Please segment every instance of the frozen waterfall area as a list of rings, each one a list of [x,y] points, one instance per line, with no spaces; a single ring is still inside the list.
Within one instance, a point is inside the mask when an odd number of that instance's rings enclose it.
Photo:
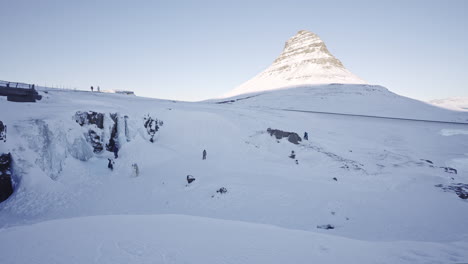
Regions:
[[[0,153],[11,153],[14,193],[0,204],[0,263],[320,263],[468,263],[468,201],[464,196],[468,190],[468,113],[448,110],[396,95],[382,87],[356,84],[307,86],[243,95],[222,100],[193,103],[159,100],[126,95],[58,90],[39,91],[43,98],[35,103],[14,103],[0,97],[1,121],[8,127],[6,142],[0,142]],[[402,120],[397,118],[439,121],[433,122]],[[202,159],[202,150],[207,150],[206,160]],[[109,159],[114,162],[112,171],[108,166]],[[308,131],[308,141],[302,136]]]

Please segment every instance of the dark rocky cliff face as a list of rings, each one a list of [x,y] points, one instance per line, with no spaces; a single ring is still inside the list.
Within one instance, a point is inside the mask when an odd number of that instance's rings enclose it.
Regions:
[[[11,165],[11,157],[10,153],[5,153],[7,154],[1,154],[0,157],[0,202],[2,202],[6,200],[13,192],[12,176]]]

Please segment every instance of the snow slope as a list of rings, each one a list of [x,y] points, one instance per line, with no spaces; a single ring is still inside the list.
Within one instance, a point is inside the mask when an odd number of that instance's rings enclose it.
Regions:
[[[277,89],[300,85],[340,83],[351,84],[366,84],[366,82],[352,73],[344,67],[344,65],[329,52],[324,42],[315,34],[305,30],[301,30],[287,41],[283,50],[279,57],[274,61],[272,65],[254,77],[228,93],[223,97],[230,97],[242,94]]]
[[[453,263],[468,258],[468,243],[460,242],[443,244],[437,243],[417,243],[404,241],[392,242],[373,242],[345,239],[329,235],[279,228],[273,226],[179,215],[159,215],[155,216],[133,215],[109,215],[48,221],[28,226],[0,230],[0,241],[3,246],[2,263],[44,263],[212,263],[390,263],[427,263],[445,259]],[[19,238],[29,238],[17,243],[9,243]]]
[[[0,247],[0,255],[10,263],[87,262],[96,262],[217,263],[221,262],[236,263],[282,262],[286,259],[296,263],[312,260],[329,264],[355,257],[359,263],[447,263],[468,261],[467,201],[437,186],[468,182],[468,126],[463,124],[435,123],[285,111],[280,109],[345,111],[371,115],[385,114],[451,121],[468,120],[467,113],[445,110],[397,96],[380,87],[354,86],[349,89],[335,87],[306,87],[268,92],[254,97],[222,103],[211,102],[191,103],[160,100],[113,94],[51,90],[37,103],[11,103],[0,97],[1,120],[8,125],[8,141],[0,144],[0,152],[11,152],[14,160],[15,193],[0,205],[0,239],[4,247]],[[121,119],[127,116],[129,127],[128,136],[120,137],[120,153],[112,172],[107,167],[107,158],[114,156],[110,151],[88,156],[90,146],[83,135],[87,130],[77,124],[73,118],[76,112],[90,110],[103,113],[118,113]],[[285,139],[277,140],[265,132],[270,127],[298,133],[309,132],[309,139],[295,146]],[[149,142],[142,119],[147,114],[164,121],[153,142]],[[140,175],[132,178],[131,166],[138,162]],[[189,173],[197,179],[189,185],[185,180]],[[316,228],[327,223],[336,228],[328,230]],[[293,149],[299,164],[287,157]],[[201,159],[203,148],[209,153],[206,161]],[[449,173],[443,166],[457,169],[457,174]],[[111,120],[106,117],[103,127],[109,127]],[[224,186],[228,193],[217,193]]]
[[[235,96],[230,98],[211,100],[207,102],[222,103],[227,103],[242,107],[280,109],[311,111],[325,112],[356,115],[361,115],[429,120],[468,123],[468,114],[461,112],[450,111],[432,106],[433,105],[398,95],[381,86],[375,85],[345,84],[330,84],[326,85],[307,85],[285,88],[273,91],[266,91]]]
[[[429,103],[430,103],[437,106],[453,110],[464,111],[468,111],[468,97],[453,97],[449,98],[441,99],[437,99],[429,101]]]

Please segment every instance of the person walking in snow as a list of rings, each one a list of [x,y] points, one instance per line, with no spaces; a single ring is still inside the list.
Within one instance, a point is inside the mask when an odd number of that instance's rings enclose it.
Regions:
[[[307,140],[308,140],[308,133],[306,132],[304,132],[304,139]]]
[[[139,169],[137,163],[133,163],[132,166],[132,177],[138,177],[139,175]]]
[[[291,155],[290,153],[289,158],[294,159],[295,159],[296,155],[294,151],[291,151]]]
[[[98,85],[97,89],[97,92],[100,92],[100,87]]]
[[[90,88],[93,93],[93,91],[94,89],[92,85],[91,88]]]
[[[203,150],[203,154],[202,159],[205,160],[207,156],[207,154],[206,150]]]
[[[109,160],[108,164],[108,168],[112,171],[113,170],[113,166],[114,162],[112,159],[108,158],[108,162]]]
[[[113,151],[115,159],[119,158],[118,157],[118,152],[119,150],[116,144],[113,149]]]

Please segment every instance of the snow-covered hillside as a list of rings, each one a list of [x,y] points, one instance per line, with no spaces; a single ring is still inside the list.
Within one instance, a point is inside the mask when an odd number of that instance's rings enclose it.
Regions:
[[[428,103],[430,103],[437,106],[449,109],[461,111],[468,111],[468,97],[449,97],[451,98],[439,99],[432,100]]]
[[[445,263],[468,262],[468,204],[463,194],[468,188],[468,125],[289,111],[298,110],[433,120],[466,123],[468,113],[450,111],[398,96],[381,87],[361,85],[345,87],[333,85],[296,88],[214,101],[191,103],[160,100],[115,94],[50,90],[36,103],[11,103],[0,97],[1,121],[8,126],[7,142],[0,142],[0,152],[12,154],[15,191],[11,197],[0,204],[0,236],[2,263],[41,263],[60,262],[83,263],[284,263],[288,261],[296,263],[335,263],[343,261],[361,263]],[[303,139],[297,144],[269,135],[268,128],[297,133]],[[111,138],[119,148],[118,159],[110,150]],[[115,161],[113,170],[108,169],[108,158]],[[132,164],[137,164],[139,172],[136,178]],[[187,175],[192,175],[196,180],[188,184]],[[207,160],[201,160],[204,148],[207,152]],[[303,138],[303,132],[308,132],[309,140]],[[296,157],[289,158],[292,150]]]
[[[273,90],[291,86],[338,83],[351,84],[366,84],[366,82],[346,69],[342,63],[329,52],[324,42],[315,34],[305,30],[301,30],[287,41],[283,50],[279,57],[273,63],[273,64],[253,78],[226,94],[225,97],[229,97],[249,93],[269,90]]]

